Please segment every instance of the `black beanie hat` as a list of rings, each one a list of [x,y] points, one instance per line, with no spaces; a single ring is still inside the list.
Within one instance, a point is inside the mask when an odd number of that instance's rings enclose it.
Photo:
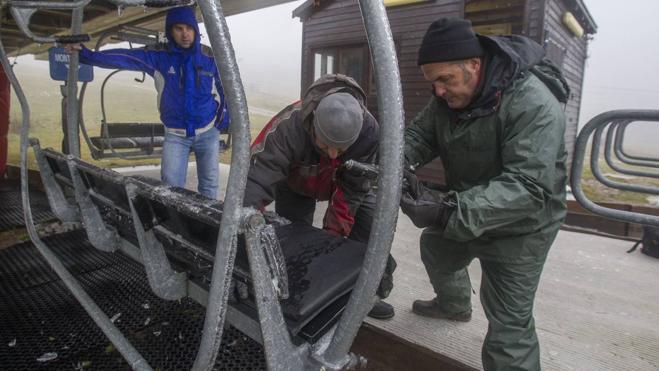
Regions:
[[[478,39],[473,31],[470,21],[457,18],[441,18],[430,25],[424,36],[421,46],[419,50],[418,61],[419,66],[430,63],[452,61],[466,59],[483,56],[484,52]]]

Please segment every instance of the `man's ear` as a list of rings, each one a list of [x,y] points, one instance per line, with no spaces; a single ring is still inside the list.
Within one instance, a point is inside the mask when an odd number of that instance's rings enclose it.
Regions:
[[[471,58],[467,60],[467,65],[469,66],[471,70],[475,72],[479,72],[482,64],[481,58]]]

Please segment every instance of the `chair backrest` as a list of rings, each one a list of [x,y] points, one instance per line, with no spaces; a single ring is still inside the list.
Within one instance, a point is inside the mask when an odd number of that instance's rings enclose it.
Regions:
[[[185,189],[167,186],[157,180],[141,176],[127,176],[75,159],[76,167],[93,202],[102,211],[103,221],[115,229],[120,236],[134,245],[138,245],[125,186],[129,183],[135,185],[135,195],[132,201],[145,230],[153,230],[158,240],[163,246],[174,269],[186,272],[190,280],[206,290],[209,286],[222,212],[222,203]],[[289,285],[289,297],[281,301],[282,309],[290,333],[298,343],[302,341],[314,342],[330,328],[339,317],[348,299],[349,294],[357,279],[365,255],[366,244],[338,237],[315,227],[294,223],[274,227],[285,261]],[[65,156],[54,151],[44,150],[44,154],[58,181],[66,188],[73,189],[73,184]],[[234,269],[234,279],[253,285],[243,235],[238,237],[238,246]],[[256,308],[251,294],[248,299],[232,303],[234,307],[252,318],[257,319]]]

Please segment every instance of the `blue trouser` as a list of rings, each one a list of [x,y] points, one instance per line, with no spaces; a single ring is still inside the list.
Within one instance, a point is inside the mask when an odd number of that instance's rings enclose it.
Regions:
[[[457,314],[471,309],[471,285],[467,267],[474,258],[479,258],[482,270],[480,293],[481,303],[488,321],[488,329],[482,349],[482,362],[485,370],[517,370],[533,371],[540,370],[540,353],[533,315],[533,302],[548,250],[558,231],[551,231],[544,234],[529,235],[525,240],[528,245],[544,245],[544,250],[533,259],[523,259],[506,261],[494,259],[469,248],[469,243],[457,243],[444,239],[440,230],[428,228],[423,231],[420,242],[421,257],[443,312]]]
[[[185,187],[187,172],[189,155],[192,151],[195,155],[198,181],[198,192],[208,198],[217,199],[219,176],[219,131],[212,127],[211,129],[194,137],[183,137],[170,133],[166,133],[163,148],[161,167],[161,178],[163,182],[169,185],[180,187]]]

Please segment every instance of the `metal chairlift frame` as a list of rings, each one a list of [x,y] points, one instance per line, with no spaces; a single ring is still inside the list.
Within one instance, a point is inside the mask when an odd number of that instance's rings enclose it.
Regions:
[[[245,233],[251,270],[255,285],[261,332],[268,368],[272,370],[336,370],[353,367],[360,362],[360,358],[348,352],[362,322],[373,303],[375,292],[387,260],[397,219],[402,170],[403,122],[402,94],[394,44],[383,2],[377,0],[361,0],[360,5],[373,60],[381,121],[380,152],[380,174],[375,215],[363,267],[339,321],[319,342],[294,346],[283,323],[281,308],[277,300],[266,300],[278,296],[267,273],[271,267],[264,253],[262,235],[267,227],[260,212],[242,206],[249,161],[250,134],[246,100],[227,25],[219,1],[198,1],[221,76],[234,125],[232,134],[236,136],[222,218],[217,243],[202,339],[193,370],[210,370],[216,358],[227,312],[227,301],[236,248],[236,237],[239,232]],[[19,100],[23,114],[21,133],[21,191],[25,221],[29,236],[37,248],[80,303],[134,369],[151,370],[149,364],[101,310],[38,235],[31,214],[27,177],[27,153],[29,138],[29,106],[0,41],[0,60]],[[72,10],[72,36],[53,38],[39,38],[29,32],[29,14],[12,11],[26,26],[24,31],[30,38],[39,42],[79,42],[83,7],[90,1],[62,2],[9,0],[0,4],[13,10],[43,8]],[[60,203],[60,214],[71,220],[82,219],[87,228],[94,228],[102,238],[96,243],[112,250],[117,247],[112,231],[105,230],[89,201],[87,192],[76,179],[73,185],[76,190],[77,207],[68,204],[61,194],[48,198]],[[67,98],[67,131],[70,150],[69,171],[75,180],[79,160],[77,82],[78,55],[74,53],[70,59]],[[181,6],[189,3],[173,0],[110,0],[118,6]]]
[[[125,70],[116,70],[107,75],[101,86],[101,110],[102,116],[100,138],[108,143],[109,156],[102,145],[101,149],[93,143],[87,132],[82,109],[85,94],[88,83],[84,82],[80,88],[79,99],[79,115],[80,129],[94,159],[111,158],[134,159],[153,158],[158,157],[162,154],[162,150],[156,150],[153,145],[154,135],[151,136],[151,146],[143,149],[132,151],[117,151],[112,145],[111,139],[107,127],[107,117],[105,107],[105,87],[110,78]],[[123,29],[116,32],[107,32],[101,35],[96,43],[95,50],[98,50],[107,38],[115,34],[120,35],[118,40],[130,42],[131,48],[134,41],[144,45],[151,45],[158,42],[158,35],[150,30],[132,27],[124,29],[130,33],[123,32]],[[144,82],[145,74],[142,72],[143,76],[142,80],[134,79],[138,82]]]
[[[612,181],[603,176],[599,168],[599,155],[603,131],[609,126],[609,134],[619,122],[629,123],[635,121],[646,121],[659,122],[659,110],[616,110],[603,113],[590,120],[581,130],[577,138],[573,163],[571,173],[571,186],[574,197],[584,208],[597,215],[612,219],[652,226],[659,227],[659,217],[652,215],[613,209],[598,205],[586,197],[581,184],[585,155],[589,139],[592,135],[590,164],[594,176],[602,183],[613,188],[650,194],[659,194],[659,190],[655,187],[633,185]],[[606,143],[610,150],[611,142],[616,138],[612,135],[607,135]],[[622,145],[620,140],[618,146]]]

